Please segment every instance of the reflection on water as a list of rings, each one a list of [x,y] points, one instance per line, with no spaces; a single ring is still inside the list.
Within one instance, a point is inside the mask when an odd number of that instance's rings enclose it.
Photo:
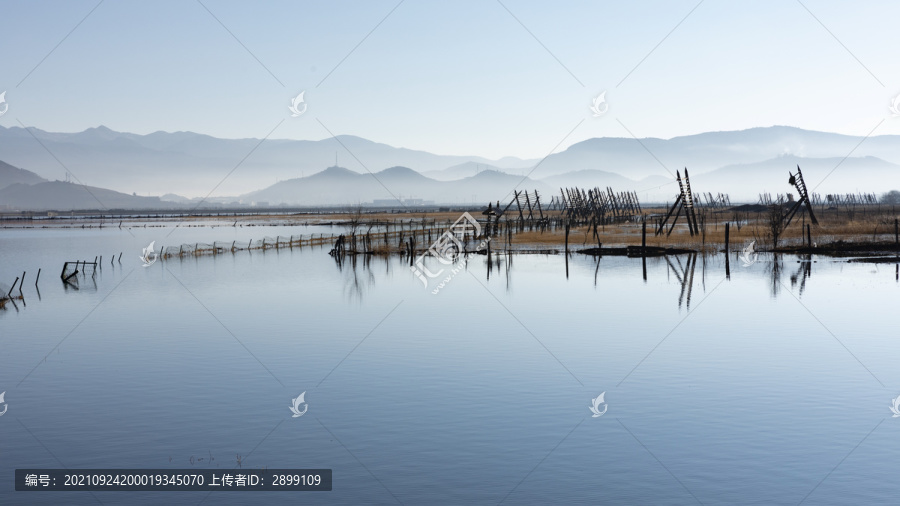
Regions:
[[[437,503],[798,504],[892,503],[899,441],[889,405],[900,393],[900,349],[893,315],[900,289],[896,264],[888,269],[813,256],[763,255],[752,266],[720,254],[641,258],[550,255],[469,255],[460,259],[458,275],[436,294],[410,271],[408,258],[365,255],[328,256],[329,246],[237,252],[207,257],[168,259],[143,268],[137,256],[153,235],[130,238],[102,229],[71,236],[68,230],[0,238],[0,280],[43,268],[39,291],[26,283],[23,297],[0,311],[0,387],[9,411],[0,418],[0,503],[94,504],[86,493],[16,495],[11,480],[15,467],[122,468],[333,468],[335,490],[303,498],[320,504]],[[56,275],[65,260],[92,257],[98,251],[126,251],[121,263],[81,273],[68,286]],[[203,496],[175,493],[96,493],[103,504],[199,503]],[[219,492],[205,501],[211,504],[246,504],[247,497]],[[250,502],[297,501],[296,494],[264,493]],[[294,419],[289,406],[304,391],[309,412]],[[193,242],[228,240],[219,229]],[[257,231],[256,236],[291,235],[291,230]]]

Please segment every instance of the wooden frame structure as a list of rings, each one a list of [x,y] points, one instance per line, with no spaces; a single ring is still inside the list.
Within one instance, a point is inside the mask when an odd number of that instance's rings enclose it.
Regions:
[[[610,186],[603,190],[598,187],[586,190],[581,188],[561,188],[561,196],[559,200],[562,206],[563,216],[572,223],[580,223],[603,224],[618,221],[626,221],[642,213],[641,206],[636,192],[614,192]]]
[[[792,220],[801,206],[805,206],[810,218],[811,224],[819,225],[813,210],[812,202],[810,201],[806,186],[799,165],[797,165],[797,175],[789,173],[789,183],[797,189],[799,197],[798,199],[784,217],[784,226],[785,230],[790,224]]]
[[[656,232],[656,236],[662,233],[666,226],[670,218],[674,217],[666,235],[670,235],[675,226],[682,211],[684,211],[685,218],[687,222],[689,231],[692,238],[699,230],[694,205],[694,200],[690,185],[688,170],[685,168],[685,175],[683,181],[680,175],[680,172],[676,171],[676,179],[678,183],[680,191],[673,205],[664,219],[659,224]]]

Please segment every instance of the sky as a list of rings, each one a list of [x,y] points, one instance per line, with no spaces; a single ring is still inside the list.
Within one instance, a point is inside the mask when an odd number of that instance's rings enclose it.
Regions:
[[[900,134],[900,120],[888,108],[900,91],[899,31],[900,1],[843,2],[827,0],[598,2],[455,1],[279,2],[184,1],[131,2],[91,1],[5,2],[2,8],[0,86],[9,109],[0,118],[0,127],[31,126],[49,131],[74,132],[101,125],[126,132],[191,131],[227,138],[321,139],[346,133],[395,146],[446,154],[537,159],[591,137],[672,137],[710,131],[781,125],[855,135]],[[306,111],[292,118],[290,103],[302,91]],[[596,117],[589,107],[603,91],[606,103]]]

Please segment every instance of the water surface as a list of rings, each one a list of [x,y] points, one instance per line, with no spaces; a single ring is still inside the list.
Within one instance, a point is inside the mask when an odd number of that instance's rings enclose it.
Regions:
[[[0,421],[0,502],[12,504],[94,504],[88,493],[14,493],[14,468],[223,468],[251,468],[334,468],[334,491],[310,493],[212,494],[205,504],[238,504],[300,500],[323,504],[598,503],[647,504],[806,504],[890,503],[895,498],[899,423],[888,408],[900,392],[896,309],[900,289],[892,265],[852,264],[825,258],[765,257],[748,267],[732,256],[727,277],[723,255],[647,260],[645,281],[641,259],[533,255],[475,257],[435,295],[414,276],[405,258],[359,258],[338,263],[322,248],[277,249],[162,261],[143,269],[138,256],[147,243],[211,242],[330,232],[320,227],[181,228],[162,241],[160,229],[7,230],[0,233],[0,280],[8,283],[26,269],[25,299],[0,311],[0,387],[9,409]],[[97,493],[102,504],[200,504],[206,493]],[[124,251],[122,261],[80,277],[76,289],[64,286],[58,276],[63,261],[95,257]],[[309,408],[303,417],[291,418],[290,401],[304,391]],[[592,418],[591,401],[604,391],[606,413]],[[42,268],[39,297],[32,273]]]

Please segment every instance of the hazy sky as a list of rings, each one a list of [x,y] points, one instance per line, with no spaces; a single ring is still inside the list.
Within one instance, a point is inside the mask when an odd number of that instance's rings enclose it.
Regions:
[[[434,1],[300,2],[128,2],[94,1],[4,2],[2,10],[0,92],[5,90],[9,111],[0,118],[0,126],[31,125],[48,131],[78,131],[98,125],[135,133],[187,130],[223,137],[264,137],[276,127],[272,138],[323,139],[333,134],[350,134],[393,145],[447,154],[537,158],[592,136],[670,137],[706,131],[782,125],[859,135],[876,134],[900,133],[900,118],[892,117],[888,107],[900,91],[900,1],[841,2],[824,0],[603,2]],[[596,119],[589,110],[593,97],[605,90],[609,111]],[[308,110],[294,119],[287,110],[292,98],[303,90]]]

